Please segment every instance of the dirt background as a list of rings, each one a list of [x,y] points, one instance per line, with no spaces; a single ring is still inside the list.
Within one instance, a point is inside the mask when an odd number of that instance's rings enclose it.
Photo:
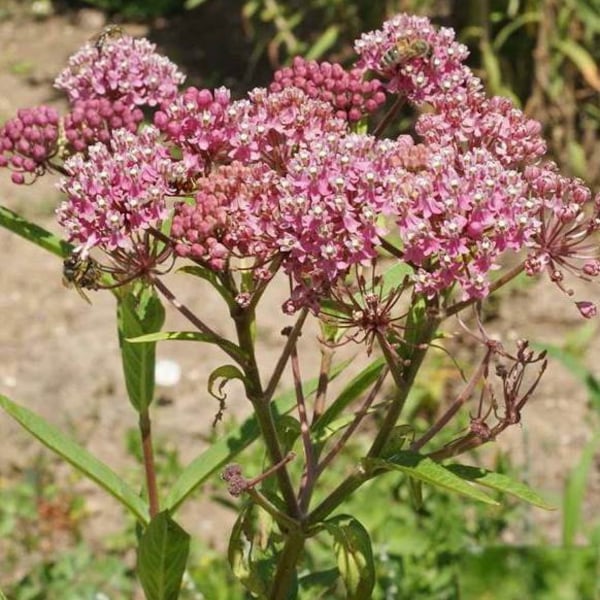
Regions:
[[[0,251],[3,258],[0,274],[0,392],[32,409],[83,443],[88,449],[119,472],[130,472],[139,468],[125,449],[126,430],[137,427],[135,417],[127,402],[122,381],[115,325],[115,304],[109,293],[95,293],[91,306],[61,284],[61,261],[8,232],[0,229]],[[505,433],[499,443],[524,469],[525,479],[554,502],[559,500],[566,475],[579,459],[582,448],[591,437],[586,391],[560,364],[552,363],[524,414],[522,424]],[[105,22],[102,13],[85,10],[38,20],[17,11],[10,19],[0,21],[0,123],[12,116],[19,107],[47,103],[60,106],[62,102],[50,85],[70,54],[102,29]],[[179,384],[158,390],[165,401],[153,411],[157,436],[175,443],[184,465],[203,449],[217,405],[205,392],[205,374],[225,361],[216,349],[187,344],[165,343],[158,346],[158,358],[175,360],[183,370]],[[243,90],[245,73],[237,59],[247,51],[241,30],[225,48],[221,31],[209,12],[194,11],[194,15],[156,25],[152,30],[140,25],[126,25],[127,32],[136,35],[148,34],[168,55],[191,72],[191,82],[200,83],[203,66],[222,76],[220,82]],[[499,308],[499,318],[489,323],[491,333],[496,329],[506,342],[520,338],[560,345],[583,324],[573,304],[543,280],[522,291],[505,297]],[[14,186],[5,170],[0,172],[0,202],[58,234],[52,214],[59,198],[51,178],[45,178],[33,187]],[[19,478],[40,452],[40,446],[6,416],[0,414],[0,492]],[[124,526],[117,505],[91,484],[78,481],[75,488],[85,494],[88,517],[84,524],[84,535],[95,541]],[[271,290],[260,320],[261,360],[266,369],[275,362],[281,342],[280,329],[290,322],[278,310],[286,292],[284,283]],[[191,504],[183,513],[184,527],[222,547],[232,515],[215,504]],[[217,297],[177,276],[171,281],[179,296],[224,334],[228,325],[219,321],[221,311]],[[559,542],[561,513],[531,509],[527,514],[550,543]],[[587,492],[585,518],[596,522],[600,505],[600,471],[596,463]],[[301,341],[308,351],[302,367],[307,377],[315,375],[319,357],[314,348],[314,333],[307,333]],[[585,362],[599,377],[600,341],[593,335]],[[230,409],[239,415],[248,414],[248,407],[234,385],[230,394]],[[507,536],[517,542],[535,541],[523,537],[523,523],[516,523]],[[178,316],[169,311],[167,329],[189,328]],[[597,287],[575,286],[582,297],[598,297]],[[60,466],[56,476],[69,478],[69,468]],[[19,575],[3,573],[0,543],[0,579]]]

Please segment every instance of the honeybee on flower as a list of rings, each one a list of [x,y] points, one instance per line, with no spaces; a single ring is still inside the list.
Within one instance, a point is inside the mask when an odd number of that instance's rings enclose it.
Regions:
[[[397,67],[415,58],[425,58],[430,57],[433,51],[432,45],[425,40],[420,38],[410,38],[404,37],[398,39],[391,48],[384,53],[381,63],[381,67],[385,70]]]

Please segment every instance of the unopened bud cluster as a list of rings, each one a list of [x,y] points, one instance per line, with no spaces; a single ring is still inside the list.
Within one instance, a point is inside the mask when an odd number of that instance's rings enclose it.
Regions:
[[[47,160],[56,153],[59,130],[59,115],[55,109],[44,105],[38,107],[20,109],[15,117],[6,122],[0,130],[0,167],[8,167],[12,172],[12,182],[19,184],[24,183],[27,175],[31,175],[33,179],[44,172]]]
[[[350,122],[358,121],[364,116],[374,112],[385,102],[386,98],[382,82],[377,79],[366,80],[364,69],[355,68],[349,71],[337,63],[309,61],[301,57],[295,57],[291,66],[280,69],[274,73],[273,80],[269,87],[270,92],[279,92],[291,87],[301,89],[309,98],[321,100],[330,104],[333,108],[336,116]]]

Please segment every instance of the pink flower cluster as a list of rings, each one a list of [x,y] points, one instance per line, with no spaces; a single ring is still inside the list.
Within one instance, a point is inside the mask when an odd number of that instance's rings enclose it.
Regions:
[[[176,240],[175,252],[180,256],[193,258],[205,263],[212,269],[221,270],[226,268],[227,260],[234,251],[240,254],[256,256],[263,253],[257,247],[257,241],[249,231],[250,207],[254,205],[257,197],[265,194],[265,190],[273,187],[275,173],[263,164],[245,165],[235,161],[229,165],[223,165],[215,169],[206,177],[199,180],[194,203],[182,202],[176,203],[170,236]],[[265,186],[265,178],[270,176],[271,181]],[[251,251],[248,244],[254,244]]]
[[[239,163],[220,167],[203,180],[194,205],[177,203],[172,232],[177,241],[176,251],[181,255],[195,257],[218,269],[225,266],[224,259],[230,255],[255,257],[261,264],[277,255],[281,257],[284,269],[296,283],[289,308],[315,304],[320,296],[355,265],[366,264],[376,255],[379,236],[383,232],[376,219],[385,206],[396,180],[387,174],[393,166],[393,155],[404,150],[405,142],[379,141],[365,135],[329,136],[321,140],[313,140],[310,146],[302,146],[287,163],[287,173],[279,173],[263,162],[245,166]]]
[[[136,135],[122,128],[113,132],[109,145],[99,143],[88,148],[88,159],[79,153],[67,160],[64,167],[69,176],[60,180],[59,189],[68,197],[57,209],[58,221],[66,231],[69,240],[75,242],[84,256],[93,247],[97,246],[108,252],[118,249],[128,250],[132,249],[139,235],[150,226],[155,226],[168,215],[165,199],[172,191],[170,180],[173,164],[168,151],[160,142],[158,129],[147,127]]]
[[[531,194],[537,198],[540,206],[538,216],[540,224],[529,246],[531,248],[525,265],[526,273],[533,276],[545,270],[553,282],[567,295],[572,296],[574,292],[564,284],[567,273],[588,281],[600,275],[600,263],[596,236],[600,226],[600,193],[591,203],[591,193],[581,180],[568,178],[560,174],[555,163],[548,163],[541,166],[530,166],[525,169],[524,176],[531,190]],[[596,306],[589,302],[575,302],[583,315],[588,318],[596,314]]]
[[[244,99],[233,101],[227,88],[211,90],[189,87],[178,94],[183,75],[147,41],[121,36],[86,45],[74,56],[55,84],[68,93],[72,110],[64,119],[64,140],[59,140],[59,115],[47,107],[24,110],[0,130],[0,166],[9,166],[18,184],[26,173],[40,174],[60,146],[75,155],[63,165],[68,174],[59,185],[68,198],[58,209],[59,222],[84,254],[94,246],[128,257],[151,227],[157,227],[168,215],[166,196],[186,195],[174,204],[171,234],[176,255],[193,259],[216,271],[233,268],[239,258],[252,267],[254,280],[266,280],[279,265],[290,278],[292,291],[287,310],[308,306],[316,310],[321,298],[339,285],[354,268],[372,263],[382,245],[413,268],[411,286],[429,297],[457,287],[465,300],[489,294],[489,277],[505,252],[527,251],[526,273],[546,271],[563,292],[572,293],[563,282],[566,272],[588,279],[600,275],[597,245],[590,241],[600,226],[600,197],[590,212],[591,193],[580,181],[562,177],[552,165],[539,164],[546,150],[539,125],[505,98],[487,98],[481,83],[464,64],[468,51],[447,28],[434,29],[427,18],[399,15],[355,42],[359,58],[354,69],[296,58],[290,67],[278,70],[269,89],[255,88]],[[384,90],[423,108],[415,123],[416,137],[401,135],[395,140],[378,140],[367,134],[351,134],[351,125],[379,107],[385,100]],[[142,121],[141,105],[157,107],[153,126],[135,134]],[[587,301],[576,303],[584,316],[592,316],[596,307]],[[388,232],[400,240],[396,249],[382,239]],[[133,271],[144,272],[143,259]]]
[[[428,144],[451,145],[472,149],[481,147],[489,151],[508,169],[537,162],[546,153],[546,144],[541,135],[541,124],[537,121],[527,118],[508,98],[498,97],[486,99],[476,85],[440,102],[436,107],[438,112],[425,114],[417,120],[416,131]]]
[[[430,296],[459,283],[465,298],[480,298],[487,294],[489,285],[488,273],[498,267],[498,257],[507,250],[517,251],[530,242],[539,227],[538,214],[541,201],[531,197],[527,184],[520,172],[507,169],[490,153],[483,149],[461,152],[451,147],[430,147],[426,165],[421,171],[398,173],[399,185],[390,212],[395,215],[403,245],[404,259],[415,267],[415,288]]]
[[[467,47],[455,41],[454,30],[447,28],[435,29],[427,18],[400,14],[384,23],[382,29],[363,34],[355,44],[355,49],[360,58],[357,63],[358,68],[371,70],[381,76],[385,81],[385,86],[388,91],[405,96],[409,101],[417,104],[428,103],[435,105],[466,87],[473,76],[470,70],[463,64],[468,55]]]
[[[85,151],[89,146],[97,142],[108,144],[115,129],[126,129],[131,132],[135,132],[143,119],[143,114],[140,108],[131,108],[120,100],[112,101],[106,98],[92,98],[92,99],[76,101],[64,120],[64,129],[68,154],[72,154]]]
[[[349,71],[337,63],[309,61],[301,57],[295,57],[291,66],[280,69],[274,73],[274,80],[269,87],[269,92],[280,92],[293,86],[304,91],[309,98],[316,99],[329,103],[333,108],[337,117],[352,122],[358,121],[364,116],[375,111],[385,102],[386,96],[381,82],[377,79],[367,80],[363,69],[354,68]]]
[[[207,89],[200,90],[194,87],[190,87],[155,114],[154,123],[181,151],[186,172],[190,175],[202,175],[208,172],[213,163],[228,162],[231,149],[231,139],[237,132],[236,124],[237,112],[231,105],[229,89],[219,88],[212,92]]]
[[[87,43],[75,54],[69,58],[68,65],[55,80],[55,87],[65,92],[71,102],[96,98],[107,98],[113,101],[119,100],[130,108],[143,105],[156,106],[171,100],[176,96],[179,85],[183,83],[185,77],[171,61],[155,52],[156,46],[145,39],[136,39],[125,34],[118,37],[108,37],[100,44]]]
[[[17,116],[6,122],[0,130],[0,167],[7,167],[13,172],[11,177],[13,182],[17,184],[25,183],[27,174],[32,175],[34,179],[45,172],[47,162],[57,151],[57,144],[59,132],[59,117],[57,111],[53,108],[44,105],[37,107],[18,110]]]
[[[278,93],[269,93],[261,87],[250,92],[248,99],[231,102],[228,90],[221,88],[213,91],[188,88],[177,99],[155,115],[155,124],[181,151],[186,172],[192,177],[206,175],[213,166],[236,160],[244,164],[263,161],[276,170],[285,171],[288,159],[303,145],[309,144],[329,133],[340,135],[346,133],[346,122],[334,117],[331,106],[318,100],[311,100],[298,88],[290,88]]]

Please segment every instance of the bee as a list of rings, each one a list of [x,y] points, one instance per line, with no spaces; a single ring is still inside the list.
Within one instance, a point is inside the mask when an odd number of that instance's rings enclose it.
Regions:
[[[419,38],[414,39],[404,38],[400,38],[395,42],[394,46],[384,53],[381,63],[382,69],[391,69],[399,66],[414,58],[430,57],[433,50],[431,44],[424,40]]]
[[[101,275],[101,270],[98,264],[92,258],[88,257],[82,258],[79,254],[74,252],[63,261],[63,276],[62,280],[65,287],[74,287],[82,298],[91,304],[90,300],[84,292],[83,289],[96,290],[99,288],[99,283]]]
[[[94,43],[94,47],[100,54],[105,44],[108,40],[117,38],[121,37],[124,33],[123,28],[118,25],[110,24],[105,26],[98,36],[96,36]]]

